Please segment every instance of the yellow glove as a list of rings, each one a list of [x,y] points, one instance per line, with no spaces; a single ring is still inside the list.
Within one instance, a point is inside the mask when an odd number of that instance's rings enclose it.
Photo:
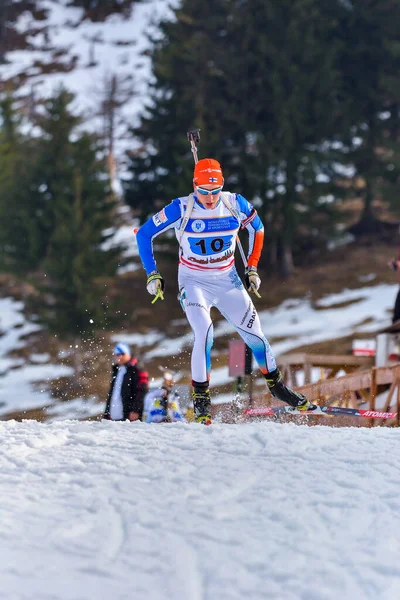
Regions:
[[[255,267],[248,267],[245,272],[245,281],[246,287],[248,291],[254,293],[257,297],[261,297],[258,292],[261,282],[261,280]]]
[[[152,303],[156,302],[159,299],[164,300],[163,292],[165,287],[164,280],[158,271],[154,271],[150,273],[147,279],[147,285],[146,283],[147,290],[150,295],[154,295],[155,297]]]

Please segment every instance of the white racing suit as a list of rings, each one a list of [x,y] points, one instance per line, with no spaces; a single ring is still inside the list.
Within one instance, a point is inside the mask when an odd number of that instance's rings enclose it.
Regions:
[[[146,222],[137,232],[137,241],[142,262],[148,275],[157,269],[153,253],[153,241],[156,236],[171,228],[175,228],[180,247],[178,280],[180,292],[180,300],[194,334],[194,342],[191,363],[192,380],[198,382],[209,380],[211,367],[210,354],[213,342],[213,327],[210,315],[211,308],[216,307],[227,320],[231,323],[252,351],[262,373],[265,374],[276,369],[276,363],[268,341],[262,332],[260,320],[251,299],[237,273],[234,262],[236,238],[240,225],[248,230],[249,236],[248,265],[257,267],[263,241],[263,226],[255,210],[249,202],[240,195],[224,192],[238,215],[240,215],[241,224],[220,199],[215,209],[207,209],[195,200],[191,215],[183,232],[179,231],[189,197],[178,198]]]

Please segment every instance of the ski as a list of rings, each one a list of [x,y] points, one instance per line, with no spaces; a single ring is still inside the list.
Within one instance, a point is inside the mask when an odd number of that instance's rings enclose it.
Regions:
[[[271,407],[249,408],[244,411],[244,414],[251,417],[275,415],[280,414],[307,415],[342,416],[347,416],[365,418],[392,419],[397,417],[397,413],[385,412],[332,406],[323,406],[313,405],[313,408],[305,411],[301,411],[289,406]]]

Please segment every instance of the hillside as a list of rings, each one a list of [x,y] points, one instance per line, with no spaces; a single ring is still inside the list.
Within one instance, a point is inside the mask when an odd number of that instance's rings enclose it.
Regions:
[[[104,288],[105,323],[100,324],[94,338],[66,343],[40,329],[35,313],[24,308],[35,292],[28,281],[19,281],[13,276],[1,276],[1,296],[4,301],[1,328],[0,418],[23,418],[54,419],[70,417],[91,418],[100,415],[108,385],[113,343],[117,340],[129,342],[156,384],[160,376],[160,368],[167,367],[174,370],[183,384],[189,384],[191,332],[176,298],[176,245],[165,239],[156,243],[157,262],[167,284],[166,301],[152,305],[145,288],[145,276],[138,262],[132,230],[133,223],[128,210],[121,222],[115,221],[115,240],[120,236],[129,240],[129,265],[124,265],[116,279],[102,281]],[[155,33],[158,19],[172,17],[172,8],[176,3],[163,0],[88,2],[84,0],[22,0],[13,10],[20,9],[11,26],[7,19],[15,13],[0,11],[0,28],[6,22],[7,35],[0,42],[0,93],[16,88],[20,106],[31,127],[42,108],[43,99],[54,92],[61,84],[76,94],[75,109],[84,116],[85,128],[106,134],[108,116],[104,108],[114,85],[118,87],[118,105],[112,120],[114,138],[109,140],[117,159],[117,175],[123,172],[127,129],[134,124],[147,99],[151,72],[149,56],[150,36]],[[334,353],[350,353],[352,338],[372,335],[390,322],[397,286],[394,274],[387,269],[386,262],[398,249],[397,227],[394,223],[377,237],[365,237],[360,241],[350,243],[332,250],[304,251],[293,274],[285,280],[260,265],[262,299],[255,301],[266,333],[276,355],[297,350]],[[215,310],[215,338],[211,384],[215,398],[231,393],[232,383],[227,372],[227,344],[235,334]],[[361,211],[361,200],[353,199],[340,204],[344,231],[356,223]],[[382,206],[375,206],[375,214],[386,220],[393,218]],[[257,393],[263,395],[264,382],[255,376]]]
[[[171,7],[175,3],[162,0],[124,0],[120,2],[101,2],[73,2],[69,0],[24,0],[19,9],[17,21],[8,23],[7,36],[2,36],[6,52],[2,61],[0,44],[0,93],[16,89],[20,107],[29,119],[40,113],[43,99],[55,93],[59,87],[63,86],[76,95],[75,110],[84,117],[86,129],[107,135],[110,117],[104,106],[114,103],[113,124],[113,143],[118,172],[124,169],[124,153],[127,148],[127,129],[134,124],[148,97],[148,86],[151,76],[151,68],[148,54],[149,36],[154,35],[159,19],[172,17]],[[10,19],[14,12],[9,8],[4,15]],[[0,35],[3,15],[0,11]],[[85,9],[90,3],[93,8]]]
[[[94,340],[83,341],[81,348],[68,348],[41,330],[25,333],[13,349],[5,354],[15,375],[42,358],[42,367],[48,367],[42,381],[34,385],[32,410],[24,404],[23,412],[12,410],[13,403],[3,382],[3,395],[7,393],[7,403],[1,410],[4,418],[16,417],[45,419],[58,417],[79,418],[93,416],[101,412],[108,387],[113,345],[116,340],[130,342],[141,362],[149,371],[155,385],[160,378],[160,367],[167,367],[178,373],[179,383],[189,384],[191,332],[177,300],[176,267],[176,247],[167,248],[165,244],[158,249],[158,265],[166,281],[166,299],[153,305],[145,287],[145,276],[141,268],[121,274],[114,282],[109,282],[108,294],[114,298],[118,305],[119,317],[124,316],[119,326],[106,331],[100,331]],[[369,240],[327,252],[307,266],[297,267],[295,274],[285,281],[277,276],[268,276],[261,268],[262,284],[262,298],[256,301],[266,334],[276,355],[296,350],[315,352],[350,354],[352,338],[369,337],[390,323],[392,310],[398,286],[395,274],[387,268],[386,261],[395,254],[395,245]],[[232,389],[232,382],[227,373],[227,355],[228,341],[237,336],[215,310],[215,337],[211,383],[214,398]],[[23,284],[3,278],[2,296],[12,295],[22,300],[30,292]],[[78,378],[73,370],[77,353],[81,356],[82,366]],[[256,389],[261,395],[265,389],[263,381],[255,375]],[[66,374],[57,372],[59,368],[66,369]],[[363,296],[371,299],[363,303]],[[45,411],[40,406],[50,406]],[[38,390],[42,390],[42,401]]]

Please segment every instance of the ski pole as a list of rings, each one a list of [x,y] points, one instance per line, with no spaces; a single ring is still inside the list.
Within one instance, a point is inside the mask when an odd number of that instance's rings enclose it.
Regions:
[[[200,141],[200,129],[195,129],[187,132],[187,136],[189,141],[191,145],[191,149],[193,156],[195,165],[196,163],[197,165],[198,159],[197,148],[195,144]]]

